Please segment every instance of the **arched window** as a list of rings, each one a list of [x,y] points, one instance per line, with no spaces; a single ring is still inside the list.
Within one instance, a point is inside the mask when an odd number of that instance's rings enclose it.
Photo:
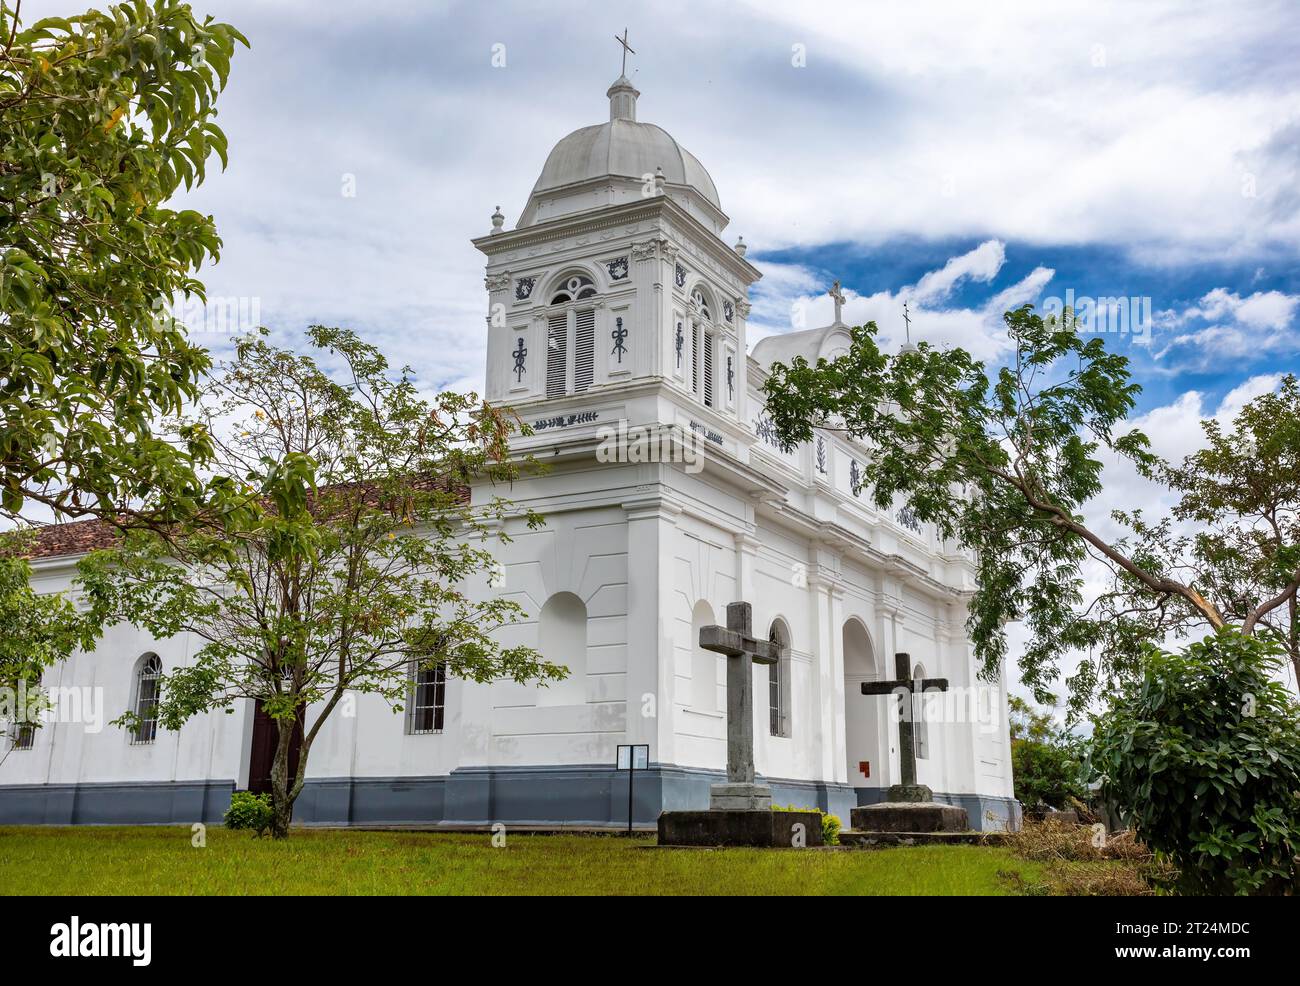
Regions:
[[[771,736],[790,736],[789,693],[790,679],[790,634],[784,622],[778,619],[772,623],[769,633],[769,640],[782,646],[782,657],[775,663],[767,665],[768,680],[769,730]]]
[[[538,705],[548,706],[585,704],[587,700],[587,656],[588,638],[587,611],[584,602],[574,593],[562,592],[550,597],[544,605],[539,616],[539,651],[546,660],[566,667],[569,673],[566,678],[538,689]]]
[[[566,306],[551,313],[548,321],[546,394],[548,398],[583,392],[590,387],[594,378],[595,329],[596,313],[594,307],[578,304],[596,297],[597,289],[592,277],[578,271],[561,279],[551,299],[552,306]]]
[[[691,664],[691,708],[709,713],[717,711],[718,674],[719,654],[700,647],[700,631],[702,627],[716,624],[712,607],[706,601],[699,601],[693,609],[690,645],[692,657]]]
[[[407,733],[413,735],[442,733],[444,725],[446,681],[446,661],[412,660],[409,673],[409,690],[407,706]]]
[[[919,663],[914,667],[913,712],[913,731],[915,754],[917,759],[928,759],[928,725],[925,719],[925,695],[920,689],[920,682],[925,678],[925,668]]]
[[[692,344],[691,389],[706,406],[712,407],[714,403],[714,334],[709,325],[711,319],[709,301],[701,288],[696,288],[691,295],[692,300],[699,313],[699,318],[692,318]]]
[[[135,698],[133,704],[135,722],[131,732],[131,743],[137,745],[153,743],[156,739],[157,725],[157,708],[160,696],[160,681],[162,670],[160,658],[155,654],[151,653],[143,656],[137,664],[135,679]]]

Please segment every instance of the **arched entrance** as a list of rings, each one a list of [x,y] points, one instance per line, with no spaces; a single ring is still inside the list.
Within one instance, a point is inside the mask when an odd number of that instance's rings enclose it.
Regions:
[[[879,678],[873,647],[865,627],[858,619],[852,618],[845,623],[842,630],[845,715],[845,749],[848,783],[854,787],[879,787],[884,783],[887,765],[880,749],[880,719],[883,711],[881,699],[861,694],[861,683]],[[868,765],[869,774],[861,768],[864,764]]]

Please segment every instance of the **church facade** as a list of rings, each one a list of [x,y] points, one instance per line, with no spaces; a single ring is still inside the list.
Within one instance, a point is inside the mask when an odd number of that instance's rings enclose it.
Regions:
[[[501,682],[483,685],[427,673],[415,681],[405,714],[395,714],[376,696],[357,696],[354,715],[334,715],[314,747],[296,821],[326,824],[620,826],[628,822],[628,772],[615,769],[619,745],[645,745],[648,763],[636,776],[631,819],[646,827],[664,810],[702,808],[725,769],[725,658],[699,647],[699,628],[725,621],[725,606],[736,599],[752,603],[755,630],[785,645],[781,662],[754,668],[755,767],[780,804],[822,807],[847,819],[849,807],[878,801],[899,776],[897,698],[863,695],[861,684],[894,677],[896,652],[907,652],[916,677],[948,679],[949,692],[915,700],[916,777],[942,800],[967,808],[973,827],[999,828],[1020,818],[1012,790],[1005,684],[981,682],[964,627],[974,571],[971,559],[905,510],[878,511],[861,485],[862,448],[829,431],[793,450],[780,447],[765,417],[760,389],[772,361],[836,354],[849,344],[843,323],[747,342],[748,290],[761,274],[723,234],[728,222],[709,172],[663,129],[637,120],[637,90],[622,76],[608,89],[609,121],[575,131],[555,145],[514,229],[497,210],[491,231],[473,242],[486,261],[487,397],[514,409],[532,430],[516,444],[547,468],[514,484],[510,499],[544,514],[544,528],[509,525],[496,572],[474,591],[502,593],[521,602],[530,619],[502,632],[505,644],[528,643],[571,670],[568,679],[544,688]],[[103,722],[150,701],[158,674],[185,662],[200,644],[185,636],[155,641],[134,627],[110,628],[96,649],[52,669],[45,684],[101,703],[100,724],[58,720],[30,732],[0,764],[0,823],[218,822],[233,790],[254,787],[265,770],[265,727],[253,705],[196,718],[174,733],[144,725],[127,733]],[[70,586],[81,545],[69,536],[49,542],[33,564],[37,585],[53,591]]]

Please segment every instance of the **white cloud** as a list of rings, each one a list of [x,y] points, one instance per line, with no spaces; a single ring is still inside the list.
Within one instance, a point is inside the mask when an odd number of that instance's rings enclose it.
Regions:
[[[1156,358],[1164,361],[1173,369],[1206,369],[1219,367],[1225,358],[1254,359],[1272,354],[1300,352],[1300,341],[1293,329],[1296,313],[1300,305],[1300,294],[1289,294],[1274,290],[1254,293],[1244,297],[1220,286],[1205,293],[1197,303],[1183,310],[1162,313],[1159,323],[1166,331]]]
[[[1005,260],[1005,245],[997,240],[988,240],[966,253],[949,259],[942,269],[928,273],[921,278],[911,292],[911,297],[920,303],[944,300],[958,283],[966,279],[987,283],[993,279],[1001,268]]]
[[[886,348],[899,346],[904,340],[903,302],[910,306],[912,340],[965,348],[978,359],[994,360],[1007,351],[1009,345],[1002,318],[1007,309],[1036,300],[1055,273],[1049,268],[1039,267],[1014,284],[998,292],[973,307],[948,307],[942,303],[962,280],[988,283],[998,274],[1005,260],[1005,244],[990,239],[969,251],[947,260],[942,267],[924,274],[916,283],[863,296],[846,287],[843,320],[852,326],[875,320],[880,331],[879,338]],[[830,325],[834,315],[833,302],[827,294],[831,281],[806,266],[758,263],[765,276],[755,288],[756,300],[750,323],[751,343],[775,333]]]

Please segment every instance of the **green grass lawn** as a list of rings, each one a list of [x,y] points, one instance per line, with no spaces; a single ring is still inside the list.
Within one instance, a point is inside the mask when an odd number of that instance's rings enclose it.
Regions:
[[[1041,864],[1020,859],[1003,849],[967,846],[936,846],[862,850],[653,849],[653,837],[507,834],[505,847],[494,848],[489,834],[324,830],[295,830],[287,841],[277,842],[215,827],[208,828],[206,848],[193,848],[189,827],[0,827],[0,894],[331,894],[646,894],[1005,895],[1043,882]]]

